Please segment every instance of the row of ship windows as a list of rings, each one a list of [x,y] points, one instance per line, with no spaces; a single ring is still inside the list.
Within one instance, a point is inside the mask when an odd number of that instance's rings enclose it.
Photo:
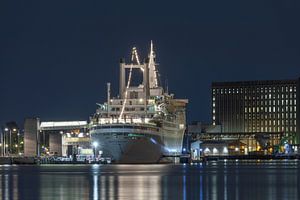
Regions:
[[[265,93],[270,92],[268,93],[274,92],[272,93],[281,92],[296,92],[296,86],[283,86],[279,87],[259,87],[253,88],[255,87],[243,88],[213,88],[213,94],[219,93],[222,94],[229,94],[234,93],[232,94],[238,93],[236,94],[243,93],[256,93],[260,92],[261,93]]]
[[[128,111],[139,111],[137,110],[142,111],[146,110],[145,109],[144,107],[136,108],[125,107],[125,109],[123,110]],[[119,111],[122,110],[118,107],[113,107],[112,106],[111,111]],[[149,108],[148,106],[147,111],[152,110],[153,110],[153,108]]]
[[[116,139],[120,137],[120,136],[124,136],[120,138],[125,139],[132,139],[137,140],[135,139],[140,139],[146,136],[146,134],[142,134],[140,133],[136,134],[128,133],[116,132],[118,133],[103,133],[103,134],[107,140],[111,139],[111,137],[115,138]],[[112,140],[111,142],[113,142]]]
[[[102,129],[110,129],[114,128],[113,129],[117,128],[132,129],[146,130],[155,131],[159,131],[159,129],[157,128],[151,127],[135,126],[98,126],[90,128],[91,130]]]

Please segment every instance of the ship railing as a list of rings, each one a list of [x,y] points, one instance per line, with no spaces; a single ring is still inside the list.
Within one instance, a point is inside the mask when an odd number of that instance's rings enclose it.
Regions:
[[[123,119],[113,118],[99,118],[97,124],[151,124],[150,121],[151,118],[127,118]]]

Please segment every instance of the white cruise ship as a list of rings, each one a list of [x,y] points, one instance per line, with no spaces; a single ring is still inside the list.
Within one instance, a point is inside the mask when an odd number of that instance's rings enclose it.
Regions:
[[[170,94],[159,85],[157,66],[155,62],[155,55],[152,42],[151,43],[150,51],[147,58],[141,63],[136,48],[132,48],[131,61],[127,63],[121,58],[120,65],[119,96],[111,98],[110,83],[107,84],[107,102],[98,105],[96,112],[91,118],[89,125],[92,143],[98,143],[97,152],[101,152],[101,157],[110,157],[114,163],[159,163],[166,157],[172,157],[181,154],[182,148],[183,137],[186,126],[186,117],[185,110],[188,100],[184,99],[175,99],[173,94]],[[143,79],[141,84],[137,86],[132,86],[133,70],[139,70],[142,75]]]

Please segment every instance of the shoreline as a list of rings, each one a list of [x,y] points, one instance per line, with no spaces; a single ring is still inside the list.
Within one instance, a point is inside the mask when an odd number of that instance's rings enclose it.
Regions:
[[[0,157],[0,165],[37,165],[58,164],[56,165],[63,164],[70,164],[74,165],[78,164],[85,165],[97,164],[101,164],[105,165],[110,164],[114,165],[114,163],[108,163],[96,161],[89,162],[81,161],[46,161],[42,159],[40,159],[36,157]],[[283,160],[281,161],[288,160],[300,160],[300,155],[296,154],[298,155],[282,155],[278,156],[272,155],[256,155],[224,156],[208,156],[204,157],[200,160],[190,160],[187,162],[180,162],[185,164],[194,163],[200,163],[208,161],[216,161],[237,160],[269,160],[279,160],[277,161]],[[160,164],[158,163],[152,163],[155,164]],[[147,165],[152,165],[150,164],[144,164]]]

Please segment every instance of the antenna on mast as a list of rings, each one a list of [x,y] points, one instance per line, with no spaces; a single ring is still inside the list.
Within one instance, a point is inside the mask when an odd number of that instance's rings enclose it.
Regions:
[[[165,81],[165,88],[167,95],[169,93],[168,80],[167,78]]]

